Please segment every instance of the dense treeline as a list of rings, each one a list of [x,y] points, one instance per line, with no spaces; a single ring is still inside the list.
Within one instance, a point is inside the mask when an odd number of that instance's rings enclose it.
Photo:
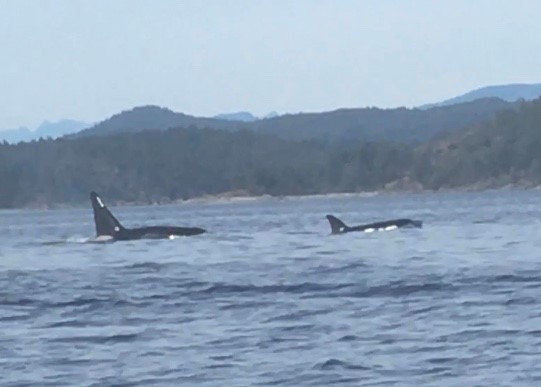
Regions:
[[[164,132],[149,131],[132,134],[122,134],[74,139],[42,140],[34,142],[0,146],[0,208],[57,203],[80,203],[86,199],[90,190],[97,190],[110,200],[158,202],[238,191],[250,194],[292,195],[377,189],[387,182],[397,179],[404,173],[404,168],[411,163],[411,149],[398,145],[365,143],[354,146],[337,146],[314,141],[291,142],[247,131],[233,132],[192,128],[188,129],[171,129]]]
[[[473,186],[484,187],[511,184],[532,185],[541,184],[541,99],[495,115],[493,119],[420,146],[388,142],[358,142],[340,143],[317,140],[291,141],[247,130],[234,131],[186,128],[53,140],[44,140],[14,145],[0,144],[0,207],[5,208],[38,205],[85,203],[90,190],[100,191],[108,201],[163,202],[235,191],[250,194],[290,195],[411,188],[434,189]]]
[[[425,187],[432,189],[467,186],[490,187],[499,187],[509,185],[536,186],[541,184],[541,98],[528,103],[522,102],[517,109],[505,110],[497,114],[494,119],[482,123],[456,132],[422,147],[417,150],[416,164],[413,169],[413,177]]]

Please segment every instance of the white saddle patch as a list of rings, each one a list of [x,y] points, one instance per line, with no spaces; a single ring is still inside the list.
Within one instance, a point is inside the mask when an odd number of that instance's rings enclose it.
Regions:
[[[367,228],[369,229],[365,229],[364,232],[368,233],[373,232],[376,230],[373,228]]]
[[[391,225],[391,226],[384,227],[386,228],[383,230],[388,231],[393,230],[399,228],[395,225]]]

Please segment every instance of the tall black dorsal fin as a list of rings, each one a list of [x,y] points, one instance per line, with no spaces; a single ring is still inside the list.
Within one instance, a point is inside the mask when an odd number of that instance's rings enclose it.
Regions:
[[[103,202],[100,197],[96,192],[92,191],[90,194],[90,199],[92,204],[95,223],[96,231],[97,236],[113,236],[122,230],[124,230],[124,228],[116,218],[112,214],[107,208]]]
[[[345,223],[336,217],[332,215],[325,215],[328,220],[330,224],[332,233],[335,234],[343,233],[348,227]]]

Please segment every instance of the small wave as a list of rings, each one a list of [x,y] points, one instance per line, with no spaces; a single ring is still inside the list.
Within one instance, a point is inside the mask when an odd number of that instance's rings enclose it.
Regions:
[[[29,245],[34,245],[47,246],[64,245],[68,244],[68,241],[66,240],[56,240],[54,241],[48,241],[36,243],[29,243]]]
[[[136,263],[128,265],[123,267],[123,269],[132,270],[136,270],[158,272],[162,270],[167,265],[154,262],[142,262],[140,263]]]
[[[323,362],[317,364],[313,367],[314,369],[325,370],[339,369],[354,370],[370,370],[370,367],[354,364],[339,360],[340,359],[331,358]]]
[[[286,326],[278,328],[282,331],[287,332],[303,331],[302,332],[314,329],[317,327],[315,324],[296,324],[298,325]]]
[[[473,286],[499,285],[506,284],[524,284],[525,287],[532,288],[537,288],[541,286],[541,276],[534,273],[528,274],[505,273],[507,274],[493,274],[458,278],[454,281],[460,285]]]
[[[317,235],[320,234],[312,231],[311,231],[288,231],[287,234],[290,235]]]
[[[83,237],[70,237],[65,239],[45,241],[39,242],[30,242],[25,245],[32,246],[64,246],[76,244],[100,244],[111,243],[115,240],[111,237],[99,237],[95,238]]]
[[[316,254],[320,256],[336,256],[340,253],[335,250],[323,250],[321,251],[317,251]]]
[[[19,298],[13,298],[8,296],[6,297],[1,297],[0,300],[0,305],[5,306],[34,306],[40,303],[41,302],[40,300],[23,297]]]
[[[126,300],[114,298],[94,298],[79,298],[71,300],[59,302],[49,303],[48,306],[61,308],[68,307],[75,307],[99,305],[109,304],[115,307],[123,306],[132,304],[131,302]]]
[[[78,307],[83,306],[103,303],[109,301],[106,299],[92,298],[88,298],[84,297],[82,298],[78,298],[70,300],[51,303],[47,306],[52,307],[56,307],[60,308],[69,307]]]
[[[303,245],[297,244],[299,245],[294,246],[294,250],[299,251],[312,249],[319,246],[311,244]]]
[[[435,310],[441,309],[444,307],[440,305],[430,305],[432,306],[413,308],[411,309],[406,312],[406,316],[412,316],[429,313],[429,312],[433,312]]]
[[[273,302],[255,301],[249,301],[247,302],[236,303],[225,305],[220,307],[221,310],[231,310],[249,308],[257,308],[271,306],[275,304]]]
[[[471,223],[476,224],[493,224],[498,223],[501,219],[500,217],[496,217],[496,218],[483,219],[475,220]]]
[[[263,294],[282,293],[299,294],[307,298],[334,297],[344,297],[363,298],[384,296],[397,297],[408,296],[413,294],[420,293],[447,292],[456,290],[456,286],[452,284],[441,282],[435,282],[417,283],[413,284],[402,281],[396,281],[396,282],[368,287],[362,285],[351,283],[341,283],[335,284],[306,282],[297,284],[279,285],[264,285],[260,286],[248,284],[244,285],[220,283],[215,283],[208,287],[195,293],[210,294]]]
[[[131,342],[137,340],[141,335],[137,333],[128,333],[126,334],[118,334],[106,336],[97,335],[87,336],[81,336],[63,337],[51,339],[49,340],[53,342],[68,343],[84,343],[101,344],[120,343]]]
[[[345,335],[338,339],[338,341],[342,342],[355,341],[360,340],[360,338],[358,336],[354,335]]]
[[[205,368],[210,369],[216,369],[229,368],[233,368],[235,365],[235,363],[230,363],[226,364],[212,364],[205,366]]]
[[[212,360],[221,361],[230,360],[234,359],[234,356],[232,355],[212,355],[208,357]]]
[[[302,310],[284,314],[270,318],[264,321],[265,323],[279,321],[296,321],[306,317],[331,313],[333,311],[329,309],[322,310]]]
[[[317,266],[312,269],[310,269],[310,272],[312,272],[316,274],[323,274],[334,273],[345,272],[359,268],[365,267],[369,266],[365,263],[360,262],[356,262],[350,264],[334,267],[327,265],[321,265]]]
[[[537,282],[541,283],[541,277],[537,275],[528,276],[526,275],[506,274],[502,274],[504,275],[497,275],[492,277],[487,280],[490,282],[505,282],[518,283]]]
[[[457,360],[455,359],[457,358],[449,357],[440,357],[436,358],[431,358],[426,361],[432,364],[442,364],[449,363]]]
[[[31,307],[51,309],[52,308],[66,308],[73,307],[71,308],[88,307],[99,307],[105,305],[109,305],[113,307],[116,307],[133,304],[131,302],[126,300],[113,298],[104,298],[84,297],[67,300],[57,301],[42,299],[21,297],[23,298],[9,298],[0,299],[0,306],[12,306]]]
[[[46,326],[48,328],[81,328],[86,327],[92,325],[88,322],[86,322],[75,320],[64,320],[66,321],[61,321],[52,323]]]
[[[462,343],[471,341],[472,339],[487,338],[489,337],[494,338],[506,337],[507,336],[522,334],[523,332],[522,330],[512,329],[476,329],[468,328],[455,332],[440,336],[436,338],[436,342],[458,342]]]
[[[242,285],[217,283],[202,291],[203,293],[216,294],[239,293],[256,293],[260,294],[275,293],[290,293],[299,294],[313,292],[323,292],[342,289],[353,285],[351,284],[327,284],[311,283],[305,282],[305,283],[286,285],[265,285],[261,286],[253,285]]]
[[[508,247],[518,245],[522,244],[521,243],[521,241],[509,241],[505,243],[504,247]]]
[[[520,297],[516,298],[511,298],[506,301],[505,300],[505,305],[531,305],[536,304],[538,303],[538,299],[531,297]]]
[[[387,284],[374,286],[360,289],[349,292],[341,293],[337,296],[341,296],[357,298],[382,297],[403,297],[412,295],[418,293],[446,292],[455,290],[455,286],[450,284],[438,282],[432,282],[416,284],[410,284],[402,282],[395,282]]]
[[[432,374],[442,374],[447,373],[452,370],[451,369],[450,367],[431,367],[433,368],[429,368],[424,371],[423,374],[429,375]]]
[[[0,322],[5,322],[22,321],[26,320],[32,316],[29,314],[19,314],[17,315],[12,315],[4,316],[0,316]]]
[[[288,343],[294,343],[298,342],[298,338],[288,337],[285,335],[278,335],[280,336],[275,336],[269,337],[259,342],[257,345],[260,348],[268,348],[272,347],[277,344]]]

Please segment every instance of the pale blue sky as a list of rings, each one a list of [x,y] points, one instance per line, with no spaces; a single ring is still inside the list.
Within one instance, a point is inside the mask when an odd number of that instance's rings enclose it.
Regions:
[[[265,1],[87,0],[0,0],[0,130],[21,126],[36,127],[41,121],[68,118],[93,122],[138,105],[155,104],[192,115],[205,116],[244,110],[260,116],[272,111],[283,113],[326,111],[342,107],[410,107],[446,99],[478,87],[495,84],[541,82],[541,0],[458,0],[448,1],[426,0],[323,1],[319,0]]]

